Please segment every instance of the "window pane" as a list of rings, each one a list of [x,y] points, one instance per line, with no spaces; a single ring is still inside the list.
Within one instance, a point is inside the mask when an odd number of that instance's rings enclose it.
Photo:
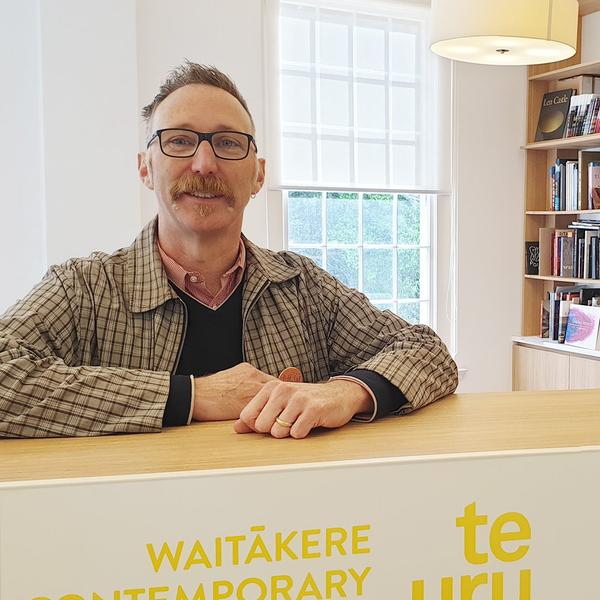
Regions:
[[[392,180],[392,184],[402,187],[411,187],[416,186],[417,182],[416,172],[415,149],[414,145],[408,145],[392,144],[392,168],[391,172]]]
[[[430,275],[430,252],[429,248],[420,248],[420,296],[421,300],[430,299],[431,297],[429,273]]]
[[[358,146],[357,167],[357,182],[364,185],[371,185],[375,187],[384,187],[386,184],[386,153],[384,144],[359,142]]]
[[[324,182],[343,185],[349,182],[350,178],[350,143],[346,142],[329,140],[323,140],[321,143],[321,155],[322,159],[321,170],[321,175]]]
[[[329,192],[327,195],[327,242],[357,244],[358,242],[358,194],[354,193],[349,193]]]
[[[310,21],[296,18],[282,17],[281,22],[281,57],[283,61],[297,62],[302,63],[310,63],[311,59],[310,47],[311,43],[310,30]]]
[[[414,88],[408,87],[394,86],[391,91],[391,111],[392,129],[402,133],[407,136],[407,139],[414,139],[414,133],[416,129],[415,102],[416,92]]]
[[[398,249],[398,280],[397,284],[398,288],[398,298],[411,298],[420,299],[420,252],[417,247],[416,249]]]
[[[283,140],[283,145],[282,149],[283,157],[283,177],[288,180],[309,182],[313,181],[312,148],[312,144],[311,140],[296,138],[285,136]]]
[[[363,194],[363,241],[367,243],[392,243],[393,239],[393,196],[390,194]]]
[[[386,32],[382,28],[363,26],[357,26],[355,30],[356,56],[356,60],[357,66],[360,71],[365,71],[367,75],[384,77],[386,68],[385,61],[385,44]]]
[[[386,125],[385,94],[385,88],[383,84],[357,83],[357,125],[360,130],[378,130],[384,133]]]
[[[414,302],[416,303],[398,303],[397,315],[410,323],[417,323],[421,322],[420,313],[420,303]]]
[[[318,244],[322,244],[322,194],[319,192],[289,192],[287,201],[288,223],[288,239],[291,244],[313,243]]]
[[[346,127],[350,126],[349,95],[349,82],[322,78],[320,81],[320,121],[323,126]]]
[[[319,61],[321,65],[325,65],[346,68],[350,65],[348,40],[349,34],[349,27],[343,24],[328,22],[319,22]]]
[[[309,124],[313,122],[313,117],[311,100],[312,96],[311,87],[311,79],[307,76],[302,76],[282,75],[281,82],[281,90],[282,94],[281,98],[282,118],[284,122],[307,123]]]
[[[389,310],[393,312],[394,312],[394,303],[387,303],[373,302],[374,306],[379,309],[382,310]]]
[[[307,257],[313,260],[318,266],[323,267],[323,251],[319,248],[294,247],[290,249],[293,250],[292,251]]]
[[[420,241],[420,228],[421,220],[419,196],[412,195],[400,194],[398,198],[397,220],[398,224],[398,244],[403,245],[419,245]]]
[[[365,249],[363,255],[363,270],[364,292],[370,299],[389,299],[393,297],[393,251],[390,249]]]
[[[353,288],[358,288],[358,249],[329,249],[327,253],[327,263],[326,267],[329,272],[336,277],[346,285]]]
[[[393,74],[407,80],[414,80],[416,73],[416,38],[415,34],[393,31],[390,36],[390,50],[391,70]]]

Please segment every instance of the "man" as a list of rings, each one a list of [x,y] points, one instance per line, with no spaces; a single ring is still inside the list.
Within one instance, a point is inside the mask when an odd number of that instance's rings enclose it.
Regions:
[[[158,218],[146,226],[131,246],[109,255],[98,253],[51,268],[41,283],[0,319],[0,435],[11,437],[95,435],[123,432],[150,432],[191,421],[235,420],[234,431],[270,433],[274,437],[304,438],[314,427],[340,427],[353,418],[368,420],[394,412],[407,412],[455,391],[458,372],[442,341],[424,325],[412,326],[388,311],[377,311],[359,291],[351,290],[304,257],[287,252],[276,253],[257,247],[241,235],[244,208],[262,187],[265,175],[265,159],[258,158],[253,119],[235,84],[218,70],[188,62],[171,73],[152,103],[143,109],[148,134],[146,150],[138,155],[139,174],[144,185],[155,192],[158,202]],[[299,369],[306,383],[279,381],[278,375],[289,366]]]

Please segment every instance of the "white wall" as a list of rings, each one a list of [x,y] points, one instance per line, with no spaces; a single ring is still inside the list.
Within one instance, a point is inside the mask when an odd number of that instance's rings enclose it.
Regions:
[[[167,72],[187,59],[198,63],[215,65],[233,78],[245,99],[253,116],[257,130],[257,143],[260,154],[264,147],[264,88],[262,13],[263,0],[177,0],[177,14],[186,18],[173,18],[173,4],[162,0],[138,0],[137,11],[138,36],[137,41],[139,98],[142,106],[152,100]],[[267,233],[266,190],[263,190],[251,203],[245,213],[244,231],[255,243],[267,245]],[[156,211],[155,196],[145,189],[142,193],[143,221],[148,220]]]
[[[455,194],[457,205],[458,246],[458,275],[457,364],[467,370],[460,386],[460,391],[507,391],[511,389],[511,336],[520,334],[521,320],[522,258],[524,211],[524,152],[520,149],[525,140],[525,120],[527,91],[525,67],[502,67],[455,63],[455,85],[456,119],[454,125]]]
[[[75,0],[41,0],[42,102],[43,107],[45,191],[47,222],[47,257],[49,264],[63,261],[72,256],[85,255],[96,249],[110,251],[130,243],[139,228],[140,220],[136,163],[137,139],[137,96],[135,0],[105,0],[98,2]]]
[[[11,5],[10,19],[0,18],[0,70],[3,79],[2,98],[2,109],[0,113],[0,130],[2,134],[0,148],[1,197],[0,203],[0,312],[17,298],[25,294],[45,271],[45,227],[43,209],[42,130],[40,99],[39,40],[38,0],[22,0]]]
[[[586,16],[582,20],[582,37],[581,60],[583,62],[589,62],[600,59],[600,12],[596,12]]]

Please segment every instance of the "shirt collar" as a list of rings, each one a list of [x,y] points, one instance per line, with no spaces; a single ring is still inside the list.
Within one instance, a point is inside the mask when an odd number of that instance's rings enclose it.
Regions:
[[[179,299],[169,283],[167,273],[163,265],[157,242],[157,216],[144,227],[131,246],[127,250],[127,270],[125,296],[128,302],[129,309],[133,312],[143,312],[154,309],[172,299]],[[246,281],[257,273],[272,283],[280,283],[296,276],[300,273],[300,269],[287,263],[282,255],[255,245],[242,234],[241,239],[245,247],[245,277]]]
[[[169,280],[173,282],[179,289],[186,290],[186,275],[195,276],[199,282],[204,281],[204,276],[202,272],[196,271],[188,271],[164,251],[157,235],[156,242],[162,262],[167,274]],[[238,269],[244,270],[246,261],[246,253],[245,246],[240,238],[237,258],[233,264],[222,276],[222,278],[232,277]]]

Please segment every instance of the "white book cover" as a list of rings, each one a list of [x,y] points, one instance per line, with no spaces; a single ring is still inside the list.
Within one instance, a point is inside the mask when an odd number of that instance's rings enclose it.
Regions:
[[[572,304],[569,311],[565,339],[565,343],[583,348],[594,350],[598,350],[598,333],[600,325],[600,307],[596,307]]]

